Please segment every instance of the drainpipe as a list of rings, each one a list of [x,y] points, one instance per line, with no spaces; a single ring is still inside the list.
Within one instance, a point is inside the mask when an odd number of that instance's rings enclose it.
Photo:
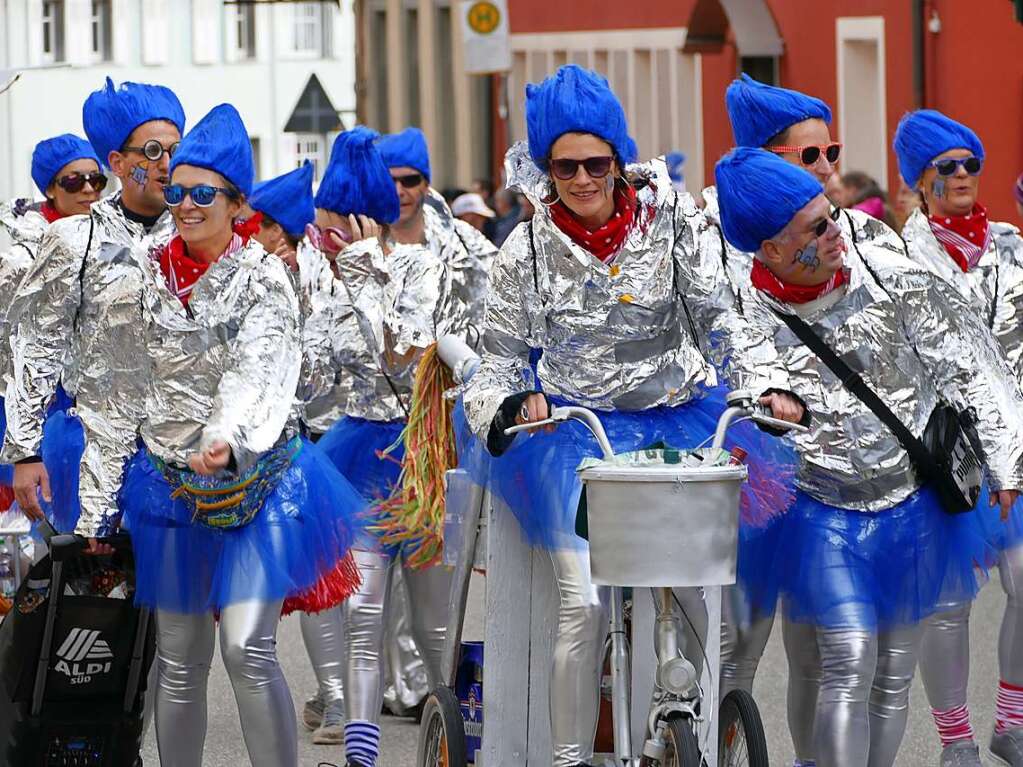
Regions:
[[[913,63],[913,83],[915,108],[920,109],[926,107],[926,78],[925,55],[925,0],[912,0],[912,41]]]

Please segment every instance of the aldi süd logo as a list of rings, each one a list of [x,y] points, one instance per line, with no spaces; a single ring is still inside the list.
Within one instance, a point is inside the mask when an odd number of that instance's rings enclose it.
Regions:
[[[71,685],[87,684],[97,675],[110,673],[114,656],[107,641],[101,638],[101,631],[75,627],[70,630],[67,636],[56,652],[58,660],[54,668],[69,678]]]

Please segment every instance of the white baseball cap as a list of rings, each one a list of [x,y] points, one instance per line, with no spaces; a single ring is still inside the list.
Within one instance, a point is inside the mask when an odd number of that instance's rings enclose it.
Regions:
[[[481,195],[477,193],[467,193],[461,195],[454,200],[451,207],[453,214],[457,217],[465,214],[472,213],[481,215],[487,218],[492,218],[496,215],[494,211],[486,205]]]

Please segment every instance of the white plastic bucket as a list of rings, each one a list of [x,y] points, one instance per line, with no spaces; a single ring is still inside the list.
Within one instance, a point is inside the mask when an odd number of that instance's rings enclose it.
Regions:
[[[747,478],[747,467],[731,465],[699,467],[659,463],[623,465],[612,462],[602,462],[579,470],[586,491],[591,570],[593,582],[604,585],[666,587],[727,585],[735,582],[738,535],[738,518],[741,487]]]

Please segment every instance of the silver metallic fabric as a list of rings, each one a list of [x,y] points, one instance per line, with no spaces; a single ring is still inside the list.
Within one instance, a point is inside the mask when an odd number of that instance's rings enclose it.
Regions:
[[[7,376],[10,364],[10,340],[12,329],[7,319],[8,310],[12,303],[21,280],[34,259],[43,234],[49,223],[31,200],[15,199],[0,204],[0,231],[6,233],[8,242],[0,251],[0,348],[0,374]]]
[[[604,641],[608,628],[608,613],[609,587],[597,587],[591,582],[588,549],[550,550],[560,601],[550,686],[551,731],[553,750],[553,767],[571,767],[592,761],[598,711],[599,689]]]
[[[230,445],[239,473],[247,470],[285,435],[291,436],[298,431],[290,405],[294,402],[301,364],[298,300],[284,264],[253,239],[238,251],[213,263],[193,288],[187,310],[166,285],[153,252],[138,256],[149,273],[144,294],[145,349],[151,360],[152,371],[141,434],[149,449],[167,463],[187,467],[188,456],[222,440]]]
[[[699,396],[703,388],[717,385],[715,369],[708,359],[708,337],[734,300],[723,273],[720,251],[697,247],[697,232],[707,225],[691,196],[674,192],[662,160],[626,169],[637,187],[637,222],[611,264],[604,264],[576,244],[555,225],[543,201],[550,194],[550,182],[533,164],[524,145],[516,144],[505,158],[510,187],[527,194],[537,211],[531,223],[520,224],[505,241],[493,267],[483,331],[483,361],[464,391],[465,412],[472,430],[484,437],[502,401],[511,394],[537,388],[529,367],[530,349],[544,349],[536,369],[546,392],[592,408],[635,411],[662,405],[679,405]]]
[[[302,637],[318,683],[318,694],[325,705],[335,702],[343,702],[344,694],[345,646],[341,610],[340,606],[313,614],[309,613],[301,613],[299,618]]]
[[[921,628],[919,624],[878,634],[858,629],[817,629],[817,636],[822,670],[815,725],[815,751],[817,767],[891,767],[903,737],[908,712],[909,692],[914,672]]]
[[[1021,647],[1023,643],[1023,546],[1017,546],[1002,552],[999,562],[1000,579],[1008,600],[1000,629],[999,644],[999,663],[1000,679],[1012,685],[1023,686],[1023,661]]]
[[[1007,223],[990,222],[991,242],[977,265],[964,273],[933,234],[926,214],[918,208],[908,219],[903,230],[909,257],[921,266],[946,281],[973,307],[980,322],[991,328],[1018,379],[1023,375],[1023,238],[1015,227]]]
[[[221,654],[234,691],[243,735],[251,764],[255,767],[298,767],[297,725],[290,693],[277,657],[276,634],[282,602],[271,603],[255,602],[234,603],[224,608],[219,617]],[[157,610],[157,660],[159,671],[156,704],[157,741],[161,765],[165,767],[202,767],[207,721],[207,682],[213,654],[216,625],[212,613],[192,615]]]
[[[380,553],[354,549],[353,554],[362,576],[362,586],[343,605],[346,634],[347,658],[345,682],[347,719],[378,723],[382,704],[382,654],[384,614],[390,558]]]
[[[855,246],[846,231],[848,283],[820,300],[797,307],[804,320],[869,384],[911,431],[920,436],[941,395],[954,405],[974,407],[979,417],[978,430],[985,447],[992,489],[1020,488],[1023,450],[1023,400],[1010,370],[991,336],[953,289],[892,249],[871,240]],[[809,431],[793,437],[800,458],[795,484],[818,501],[841,508],[873,512],[891,508],[908,497],[920,484],[906,452],[887,428],[803,345],[775,313],[797,310],[749,287],[742,293],[744,327],[731,334],[728,374],[732,388],[750,389],[756,396],[771,389],[795,393],[805,404],[811,416]],[[877,282],[861,262],[861,253],[881,282]]]
[[[134,248],[148,249],[165,243],[171,236],[172,218],[165,213],[150,233],[124,216],[115,195],[93,204],[90,216],[74,216],[52,223],[43,236],[35,259],[21,283],[8,315],[13,328],[13,377],[6,390],[7,431],[0,460],[10,463],[39,454],[45,410],[60,382],[73,397],[85,431],[86,444],[80,475],[81,516],[76,532],[87,537],[111,533],[107,522],[114,516],[124,463],[134,450],[136,433],[145,412],[145,387],[149,376],[147,356],[143,351],[141,302],[144,273],[133,253]]]
[[[716,186],[709,186],[702,191],[701,195],[705,203],[703,212],[706,224],[700,231],[698,239],[698,247],[717,251],[722,254],[723,266],[734,291],[736,291],[749,283],[753,259],[753,254],[741,252],[724,238],[721,227],[719,201]]]
[[[937,612],[924,621],[924,631],[921,643],[919,662],[921,675],[930,707],[938,711],[945,711],[967,704],[967,697],[970,667],[969,646],[969,623],[972,603],[939,604]]]
[[[428,674],[412,633],[411,612],[404,582],[405,568],[395,566],[391,571],[385,618],[384,675],[384,705],[395,715],[405,715],[431,692]]]
[[[793,622],[782,614],[782,636],[789,672],[789,679],[786,698],[788,726],[796,758],[800,761],[810,763],[814,761],[815,748],[814,729],[822,670],[820,653],[817,642],[817,629],[812,625]]]
[[[741,583],[722,587],[720,699],[735,689],[741,689],[752,694],[753,681],[774,624],[775,613],[763,614],[752,614],[743,596]]]

